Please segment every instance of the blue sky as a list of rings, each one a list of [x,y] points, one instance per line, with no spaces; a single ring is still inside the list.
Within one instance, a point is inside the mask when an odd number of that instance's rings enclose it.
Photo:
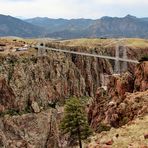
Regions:
[[[27,18],[35,17],[37,16],[44,17],[42,16],[53,18],[92,18],[94,19],[99,18],[103,16],[115,16],[120,17],[124,16],[128,14],[134,15],[138,17],[148,17],[148,0],[0,0],[0,14],[10,15],[15,16],[21,16]]]

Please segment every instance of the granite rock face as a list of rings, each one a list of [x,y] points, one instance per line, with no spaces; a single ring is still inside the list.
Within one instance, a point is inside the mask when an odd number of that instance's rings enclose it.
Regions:
[[[113,70],[110,62],[106,60],[72,55],[60,53],[51,52],[48,56],[26,56],[21,57],[18,55],[9,55],[0,59],[0,134],[0,147],[13,148],[17,147],[40,148],[48,147],[49,148],[66,146],[66,137],[60,134],[58,128],[63,110],[62,108],[56,106],[58,110],[49,108],[49,106],[56,104],[58,102],[62,103],[71,96],[90,96],[94,98],[87,108],[88,112],[88,117],[90,125],[96,130],[99,122],[103,123],[110,126],[118,127],[126,123],[131,120],[136,116],[144,114],[147,112],[148,99],[147,82],[147,61],[139,64],[134,75],[126,72],[122,77],[116,76],[111,76],[107,91],[100,87],[102,82],[101,78],[102,74],[112,74]],[[143,91],[142,93],[136,91]]]
[[[93,97],[97,89],[101,84],[101,79],[100,74],[103,72],[111,73],[112,69],[110,63],[105,60],[99,60],[94,58],[82,57],[80,56],[76,57],[65,54],[52,52],[47,56],[26,56],[28,57],[17,55],[8,55],[0,59],[0,127],[0,147],[13,148],[21,148],[25,147],[32,148],[43,148],[47,147],[49,148],[65,146],[67,144],[66,139],[59,131],[59,123],[62,115],[63,109],[58,107],[55,109],[49,109],[49,106],[56,104],[56,102],[64,102],[66,98],[68,98],[71,96],[89,96]]]
[[[138,65],[135,71],[134,75],[133,75],[126,73],[120,76],[111,76],[110,81],[108,85],[108,89],[106,92],[103,88],[99,88],[96,94],[96,96],[89,107],[88,113],[88,117],[90,125],[91,125],[96,131],[98,127],[100,123],[101,123],[108,126],[119,127],[127,123],[135,118],[135,117],[148,113],[148,110],[146,106],[148,106],[148,94],[147,81],[148,75],[147,66],[148,62],[143,62]]]
[[[138,65],[138,66],[135,72],[135,79],[136,77],[134,85],[135,89],[135,91],[144,91],[148,89],[148,62],[143,62],[142,64]]]
[[[15,95],[12,89],[8,84],[7,86],[6,80],[4,78],[0,78],[0,112],[2,112],[6,110],[7,109],[11,109],[16,107],[15,101],[16,103],[15,99]]]
[[[94,96],[94,92],[96,92],[97,88],[101,85],[100,74],[105,71],[111,73],[112,68],[110,66],[109,62],[105,60],[98,60],[94,58],[80,57],[82,56],[75,57],[67,55],[61,53],[57,53],[51,52],[49,56],[39,57],[35,56],[31,57],[8,56],[6,59],[2,59],[0,64],[1,66],[0,76],[5,82],[6,86],[0,87],[0,91],[6,91],[2,95],[7,94],[7,91],[9,91],[13,100],[15,97],[15,101],[19,110],[24,110],[28,105],[30,106],[33,102],[37,102],[40,107],[46,108],[49,102],[59,101],[63,101],[71,96]],[[2,90],[6,88],[7,90]]]
[[[57,128],[59,123],[58,120],[58,115],[56,110],[53,110],[49,109],[51,110],[42,111],[41,113],[35,114],[34,113],[26,114],[19,116],[8,116],[8,115],[0,119],[0,147],[3,148],[46,148],[44,147],[51,148],[52,146],[56,146],[59,147],[60,142],[59,137],[58,130]],[[49,144],[50,142],[50,146]]]

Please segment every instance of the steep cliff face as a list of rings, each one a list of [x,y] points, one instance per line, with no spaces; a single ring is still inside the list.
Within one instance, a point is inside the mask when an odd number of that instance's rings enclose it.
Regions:
[[[136,76],[135,81],[134,83],[135,91],[144,91],[148,89],[148,62],[144,62],[138,66],[135,72],[135,78]]]
[[[56,101],[64,101],[64,99],[74,95],[77,96],[93,96],[97,88],[101,85],[100,78],[100,73],[106,71],[111,74],[110,64],[105,60],[98,60],[93,58],[81,57],[80,56],[76,57],[59,53],[50,53],[50,55],[45,57],[39,57],[35,56],[31,57],[9,56],[5,59],[1,59],[1,67],[0,76],[4,79],[6,86],[4,87],[9,87],[9,91],[13,94],[13,99],[15,96],[15,101],[19,110],[24,110],[27,105],[31,105],[33,101],[37,102],[40,107],[46,108],[49,102]]]
[[[0,58],[0,147],[33,147],[40,148],[49,147],[49,148],[53,147],[66,146],[66,140],[64,136],[61,136],[58,130],[59,126],[60,117],[63,110],[55,110],[48,107],[54,105],[58,102],[59,104],[64,102],[66,98],[68,98],[71,96],[89,96],[93,97],[98,87],[101,86],[101,79],[100,74],[104,73],[112,73],[112,69],[110,63],[106,60],[101,60],[94,58],[85,57],[81,56],[77,56],[67,54],[51,52],[45,56],[36,56],[36,54],[22,52],[18,52],[13,54],[7,55],[2,55]]]
[[[67,98],[73,95],[78,96],[93,96],[97,88],[101,85],[100,79],[100,72],[105,71],[111,73],[110,65],[108,61],[82,57],[80,56],[76,57],[59,53],[50,53],[50,55],[43,57],[32,56],[28,57],[23,57],[19,55],[12,55],[5,57],[1,58],[0,73],[1,77],[0,82],[0,98],[1,104],[0,108],[1,120],[1,136],[1,146],[6,147],[32,147],[30,146],[39,147],[53,147],[60,144],[65,143],[64,140],[60,140],[60,135],[58,135],[58,121],[53,112],[49,111],[41,111],[47,109],[49,104],[53,103],[57,101],[63,102]],[[52,123],[49,121],[52,120]],[[56,139],[59,137],[59,140]]]
[[[121,96],[119,97],[123,98],[125,94],[125,92],[131,92],[132,94],[134,87],[134,76],[128,72],[125,73],[121,75],[123,76],[118,75],[114,75],[110,76],[109,81],[108,85],[107,83],[108,93],[112,99],[115,98],[115,100],[117,96]]]
[[[60,116],[56,110],[52,109],[48,109],[37,114],[33,113],[26,114],[19,116],[10,116],[8,115],[4,117],[0,118],[0,147],[3,148],[46,148],[59,147],[61,143],[62,145],[62,140],[60,139],[58,127]]]
[[[112,74],[113,70],[110,61],[94,58],[66,54],[53,52],[48,53],[47,56],[37,56],[31,53],[16,53],[16,54],[4,55],[0,56],[0,147],[33,147],[37,148],[52,147],[58,147],[67,145],[65,136],[59,134],[58,127],[62,115],[63,109],[58,107],[58,110],[49,108],[49,106],[54,106],[58,102],[62,103],[71,96],[91,96],[92,98],[96,95],[96,96],[92,102],[88,107],[88,117],[90,125],[97,131],[98,123],[102,122],[103,124],[118,127],[133,119],[135,116],[143,114],[147,112],[148,99],[147,84],[148,73],[147,68],[147,62],[138,65],[135,75],[126,72],[122,77],[116,75],[109,78],[110,81],[108,85],[108,92],[101,88],[97,88],[102,85],[102,74]],[[104,51],[93,51],[97,53]],[[81,48],[77,48],[78,51],[82,49]],[[142,91],[144,93],[138,92],[135,91]],[[129,94],[133,92],[136,93]]]
[[[2,118],[1,117],[0,123],[1,121],[0,138],[0,146],[3,147],[32,147],[30,146],[37,147],[42,147],[45,145],[47,136],[49,131],[50,114],[51,113],[46,111],[46,113],[41,113],[37,115],[33,114],[25,114],[27,115],[9,117],[9,116]],[[41,127],[44,126],[44,128]]]
[[[147,42],[146,40],[136,39],[95,39],[82,39],[69,40],[56,42],[50,42],[45,45],[48,47],[50,47],[60,49],[64,49],[74,51],[85,52],[95,54],[115,57],[116,55],[116,49],[118,48],[120,58],[124,58],[122,57],[126,55],[124,55],[125,53],[124,51],[126,51],[126,53],[127,58],[129,59],[138,60],[144,55],[148,54],[148,47]],[[124,72],[129,71],[132,73],[133,73],[136,65],[135,63],[127,63],[127,69],[125,69],[123,65],[124,65],[123,62],[120,62],[119,64],[120,68],[120,72]],[[115,61],[111,60],[109,60],[110,66],[113,70],[115,69],[114,64],[115,66]]]
[[[0,113],[4,111],[6,110],[4,109],[10,109],[15,108],[16,104],[15,103],[15,95],[12,89],[8,84],[7,86],[6,80],[4,78],[0,78]]]
[[[110,81],[108,85],[108,89],[107,92],[100,88],[97,93],[95,98],[92,102],[89,109],[88,114],[89,121],[92,127],[96,130],[98,130],[99,126],[99,124],[110,125],[108,126],[118,127],[125,124],[134,118],[142,114],[144,114],[148,113],[147,104],[148,106],[148,90],[147,86],[148,76],[147,66],[148,62],[143,62],[137,66],[135,73],[133,76],[127,73],[126,73],[121,76],[111,76]],[[138,92],[141,91],[143,92]]]

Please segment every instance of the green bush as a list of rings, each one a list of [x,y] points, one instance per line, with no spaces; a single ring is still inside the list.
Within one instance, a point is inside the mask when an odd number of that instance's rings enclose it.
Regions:
[[[29,59],[35,64],[36,64],[38,60],[38,58],[34,56],[33,56]]]
[[[5,115],[16,116],[25,114],[29,113],[33,113],[32,112],[31,108],[27,106],[24,110],[20,111],[17,109],[10,109],[3,111],[5,112],[0,112],[0,117],[4,117]]]
[[[103,123],[99,123],[98,127],[97,125],[97,130],[95,130],[99,133],[101,133],[103,131],[108,131],[112,128],[111,127]]]
[[[139,62],[148,61],[148,55],[143,55],[145,56],[142,56],[140,60],[139,61]]]
[[[51,108],[52,108],[56,109],[56,106],[58,102],[58,100],[54,100],[56,101],[48,102],[48,107]]]
[[[3,112],[0,113],[0,117],[4,117],[5,115],[16,116],[14,115],[19,115],[19,111],[15,109],[11,109],[7,110]]]
[[[128,117],[124,117],[121,121],[121,125],[124,125],[129,121]]]

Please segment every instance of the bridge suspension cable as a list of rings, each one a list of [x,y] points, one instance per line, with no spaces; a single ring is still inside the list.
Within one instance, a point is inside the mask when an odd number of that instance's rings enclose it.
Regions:
[[[136,60],[127,59],[116,57],[118,58],[111,56],[107,56],[95,54],[88,53],[82,52],[73,51],[62,49],[51,48],[43,46],[39,46],[38,44],[37,48],[40,49],[44,49],[54,51],[68,53],[73,54],[86,56],[93,57],[101,58],[105,59],[116,60],[125,62],[136,63],[140,63]]]

